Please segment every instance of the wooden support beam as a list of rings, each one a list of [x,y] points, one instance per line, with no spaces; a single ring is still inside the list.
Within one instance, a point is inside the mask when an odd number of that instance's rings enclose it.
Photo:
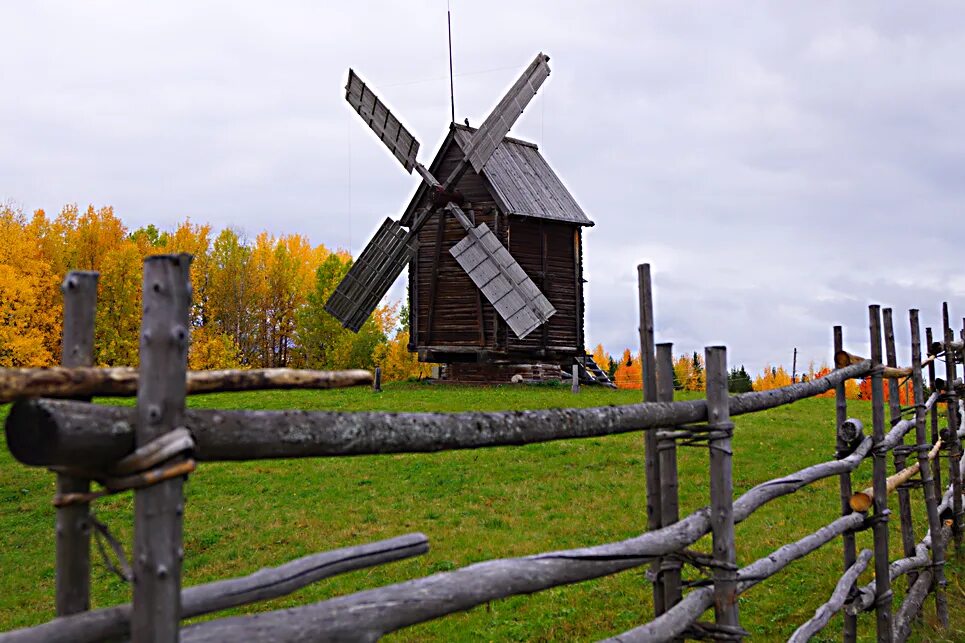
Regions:
[[[638,276],[639,318],[639,333],[641,348],[640,366],[641,370],[643,402],[657,402],[654,332],[653,301],[650,268],[650,264],[642,264],[637,266]],[[661,477],[656,432],[648,431],[643,435],[644,441],[646,497],[646,521],[648,530],[654,530],[663,526],[661,522]],[[654,615],[659,616],[664,610],[664,587],[661,568],[661,560],[652,563]]]
[[[90,535],[91,527],[88,503],[80,503],[70,507],[58,508],[56,512],[56,578],[55,601],[57,616],[64,616],[88,610],[90,590]],[[63,320],[61,364],[65,367],[90,367],[93,363],[98,272],[73,271],[68,273],[61,287],[63,298]],[[57,494],[86,493],[90,491],[90,480],[57,473]]]
[[[676,442],[674,439],[657,439],[657,447],[660,469],[660,495],[661,509],[660,516],[661,526],[669,526],[679,521],[679,489]],[[673,381],[673,356],[671,343],[656,344],[657,402],[672,402],[674,394]],[[682,600],[681,575],[681,562],[672,558],[662,560],[662,566],[665,570],[664,575],[664,605],[667,610]]]
[[[930,428],[931,442],[933,444],[937,442],[939,438],[938,415],[938,409],[933,407],[928,415]],[[935,481],[936,489],[943,489],[942,480],[941,459],[936,459],[933,463],[933,477]],[[935,362],[931,361],[927,366],[928,370],[928,386],[930,391],[936,391],[936,371]],[[926,327],[926,345],[931,346],[933,342],[933,333],[931,327]]]
[[[705,348],[705,363],[708,416],[710,463],[711,520],[713,539],[713,556],[715,563],[713,571],[715,616],[715,624],[732,630],[735,635],[739,627],[737,595],[736,546],[734,532],[733,483],[731,437],[734,428],[729,415],[726,348],[722,346]]]
[[[869,326],[872,364],[876,367],[871,372],[873,435],[875,455],[873,462],[874,519],[873,526],[875,574],[878,581],[876,588],[876,630],[878,643],[891,643],[893,638],[892,625],[892,592],[888,574],[889,558],[889,547],[887,493],[887,477],[886,452],[881,449],[884,438],[884,402],[882,369],[878,368],[882,361],[881,311],[879,306],[873,304],[869,309]]]
[[[190,254],[153,256],[145,259],[142,290],[143,306],[140,346],[140,373],[137,403],[136,445],[140,447],[183,424],[186,390],[186,371],[191,305]],[[134,495],[133,602],[131,633],[133,642],[174,643],[179,640],[181,581],[183,495],[181,478],[173,478],[136,491]]]
[[[850,455],[853,438],[844,435],[842,430],[847,420],[847,399],[844,381],[835,386],[836,412],[836,455],[840,459]],[[851,471],[844,471],[839,477],[839,489],[842,515],[849,515],[852,511],[849,503],[852,493]],[[846,532],[842,537],[843,555],[843,569],[848,570],[853,568],[857,560],[855,534]],[[843,643],[854,643],[857,639],[857,616],[845,614],[843,620]],[[833,326],[833,339],[835,355],[843,351],[843,330],[841,326]]]
[[[854,563],[848,567],[838,582],[829,600],[818,608],[812,618],[800,626],[788,639],[788,643],[805,643],[809,641],[829,623],[831,618],[842,609],[858,578],[868,566],[872,556],[871,550],[863,549],[857,557]],[[851,614],[852,619],[857,618]]]
[[[949,466],[951,486],[953,490],[952,501],[953,515],[952,534],[957,552],[961,549],[962,539],[962,514],[963,510],[960,465],[962,451],[960,441],[957,435],[960,421],[958,410],[958,404],[959,398],[952,384],[957,376],[957,366],[955,360],[949,357],[945,359],[947,390],[945,394],[949,437]],[[948,303],[943,302],[943,318],[944,340],[946,354],[951,355],[954,336],[949,321]]]
[[[916,543],[912,519],[911,502],[907,488],[899,486],[897,491],[899,510],[900,528],[903,550],[905,556],[913,555]],[[887,364],[891,368],[897,368],[897,355],[892,308],[883,308],[883,326]],[[900,397],[900,388],[898,380],[890,377],[888,381],[890,427],[896,424],[902,420]],[[905,448],[897,448],[893,450],[893,459],[896,472],[902,472],[905,468],[907,452]],[[909,575],[909,587],[914,583],[915,575]],[[900,445],[905,444],[903,439]]]
[[[925,423],[927,412],[925,408],[918,405],[920,400],[924,398],[924,387],[922,370],[920,366],[921,348],[919,313],[918,309],[911,309],[909,313],[912,353],[912,364],[916,365],[913,371],[914,398],[916,405],[915,421],[916,425],[916,447],[918,451],[918,462],[921,473],[923,494],[930,533],[940,533],[941,523],[937,507],[938,503],[939,487],[932,474],[934,469],[932,463],[940,460],[936,458],[929,461],[924,452],[924,448],[929,444]],[[935,595],[936,613],[939,623],[944,628],[948,627],[948,611],[945,591],[946,581],[944,571],[945,555],[943,539],[935,538],[932,545],[932,559],[934,563],[933,590]],[[940,444],[940,438],[933,443]]]

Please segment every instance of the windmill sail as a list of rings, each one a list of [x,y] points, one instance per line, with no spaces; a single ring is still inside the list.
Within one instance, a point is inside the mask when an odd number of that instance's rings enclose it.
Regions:
[[[409,173],[411,173],[416,164],[416,158],[420,143],[413,136],[375,95],[369,87],[350,68],[346,89],[346,100],[352,106]]]
[[[469,234],[450,250],[451,254],[517,336],[522,339],[549,319],[557,311],[485,223],[474,227],[462,210],[450,203],[446,209],[454,214]]]
[[[479,128],[473,136],[465,152],[465,158],[472,166],[477,173],[481,171],[495,150],[550,74],[548,65],[549,57],[540,52],[534,60]]]
[[[407,241],[405,230],[397,223],[387,218],[325,304],[325,310],[338,319],[343,326],[355,332],[359,330],[400,274],[402,270],[415,254],[415,248],[411,241]]]

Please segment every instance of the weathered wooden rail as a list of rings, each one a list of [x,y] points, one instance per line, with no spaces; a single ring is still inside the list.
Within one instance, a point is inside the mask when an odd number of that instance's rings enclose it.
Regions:
[[[35,641],[97,641],[129,636],[138,641],[222,641],[376,640],[386,633],[511,595],[526,594],[650,564],[654,591],[655,618],[611,640],[742,639],[737,596],[838,537],[843,547],[842,575],[829,599],[790,638],[802,642],[825,628],[835,614],[844,612],[844,641],[856,641],[858,613],[874,609],[879,641],[905,640],[929,592],[935,595],[939,623],[947,624],[944,571],[946,542],[960,542],[962,531],[962,472],[958,366],[962,359],[962,342],[955,340],[945,305],[941,342],[926,329],[927,356],[922,360],[918,312],[910,311],[911,367],[898,367],[891,310],[869,307],[870,359],[844,352],[842,329],[834,328],[836,370],[825,377],[770,391],[728,396],[726,348],[706,348],[707,400],[673,402],[671,345],[655,343],[649,265],[639,268],[644,403],[613,407],[494,413],[363,413],[185,410],[185,396],[192,393],[267,388],[323,388],[372,384],[368,373],[284,371],[189,373],[186,369],[190,256],[156,256],[145,262],[140,370],[90,368],[97,274],[72,272],[65,282],[64,369],[0,371],[0,400],[16,400],[5,426],[8,447],[18,461],[58,471],[57,618],[41,625],[0,634],[0,643]],[[494,447],[617,434],[643,430],[646,450],[647,531],[624,541],[492,561],[299,607],[182,626],[181,620],[283,595],[331,575],[424,553],[429,545],[421,533],[315,554],[246,577],[180,588],[182,472],[192,470],[193,462],[425,452]],[[835,389],[836,458],[760,484],[734,500],[732,478],[733,417],[787,404]],[[133,475],[145,483],[135,488],[135,531],[132,603],[89,611],[91,480],[112,489]],[[743,568],[738,566],[734,527],[766,503],[834,475],[839,479],[841,517]],[[677,494],[678,447],[696,445],[708,448],[710,504],[681,519]],[[871,377],[872,427],[868,437],[859,421],[848,418],[844,382]],[[898,496],[904,558],[889,561],[889,492]],[[929,530],[916,541],[910,496],[920,486]],[[874,485],[861,496],[852,490],[851,473],[871,457]],[[711,570],[705,585],[684,592],[681,569],[688,564]],[[136,395],[136,408],[89,404],[90,395]],[[911,581],[903,602],[894,616],[891,586],[903,575]],[[903,410],[899,403],[898,379],[913,383],[915,406]],[[875,550],[856,551],[854,533],[872,529]],[[709,533],[713,550],[702,554],[688,549]],[[859,588],[858,577],[872,565],[876,580]],[[947,461],[949,486],[940,494],[941,461]],[[936,361],[945,360],[945,380],[936,377]],[[896,474],[889,476],[886,453],[893,452]],[[945,407],[948,427],[939,429],[939,407]],[[713,607],[715,623],[699,621]],[[890,386],[887,423],[884,382]],[[925,398],[925,366],[931,395]],[[914,429],[914,444],[905,444]]]

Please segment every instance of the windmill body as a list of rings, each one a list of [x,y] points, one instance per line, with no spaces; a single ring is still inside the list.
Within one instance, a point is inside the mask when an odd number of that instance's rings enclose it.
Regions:
[[[582,227],[593,225],[533,144],[505,136],[549,74],[548,58],[540,52],[478,129],[451,123],[448,135],[428,169],[418,161],[419,143],[352,69],[346,87],[346,100],[410,174],[414,169],[423,180],[398,223],[387,218],[327,302],[325,309],[356,333],[406,266],[410,267],[410,350],[418,352],[420,361],[446,363],[445,378],[455,381],[506,382],[515,374],[536,379],[559,376],[562,367],[586,360],[583,333]]]

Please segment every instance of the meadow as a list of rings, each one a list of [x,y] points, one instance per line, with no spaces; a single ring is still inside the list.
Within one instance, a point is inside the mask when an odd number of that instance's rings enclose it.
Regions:
[[[325,580],[287,597],[230,612],[237,613],[289,607],[483,561],[630,538],[645,529],[644,457],[641,433],[602,438],[447,453],[236,463],[202,463],[186,485],[184,584],[188,585],[245,574],[314,552],[419,531],[429,536],[431,551],[425,556]],[[623,631],[652,618],[651,589],[641,568],[597,580],[495,602],[390,635],[387,639],[402,641],[593,640]],[[578,396],[561,386],[462,387],[406,383],[387,385],[381,394],[368,389],[242,393],[191,397],[190,406],[214,408],[431,411],[494,410],[625,404],[640,401],[640,392],[585,387]],[[52,617],[54,586],[53,475],[15,463],[4,446],[0,453],[0,631],[40,623]],[[737,495],[759,483],[834,456],[834,400],[825,397],[736,419],[734,481]],[[741,623],[758,640],[783,640],[828,597],[840,573],[841,541],[836,540],[740,597]],[[836,479],[828,479],[768,504],[736,528],[739,564],[748,563],[834,519],[840,511]],[[965,640],[965,564],[953,555],[947,573],[952,628],[943,634],[934,628],[934,603],[929,599],[914,640]],[[708,503],[707,449],[681,448],[680,485],[682,513]],[[130,494],[101,499],[94,505],[97,516],[125,543],[131,542],[132,502]],[[129,600],[129,588],[94,560],[92,602],[97,607]],[[919,491],[913,493],[917,537],[924,535],[924,510]],[[858,622],[862,640],[874,640],[874,614],[864,614]],[[849,413],[870,423],[870,405],[850,401]],[[896,514],[891,524],[893,558],[901,556]],[[823,640],[840,640],[840,616],[825,630]],[[870,461],[856,472],[856,485],[870,481]],[[858,547],[871,547],[870,532],[858,533]],[[899,600],[908,584],[903,578],[895,584]],[[709,537],[694,546],[708,551]],[[685,578],[697,578],[693,569],[686,569]],[[131,400],[97,400],[130,404]]]

